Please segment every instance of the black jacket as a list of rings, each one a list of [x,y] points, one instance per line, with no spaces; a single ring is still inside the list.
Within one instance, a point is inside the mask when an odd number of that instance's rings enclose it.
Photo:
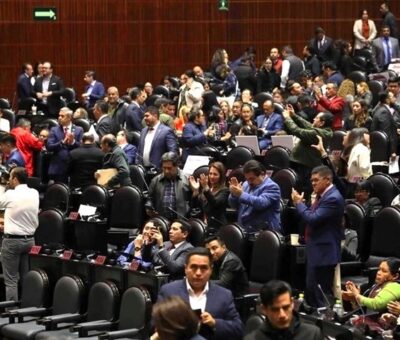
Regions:
[[[322,333],[320,329],[316,326],[310,324],[302,323],[299,319],[298,315],[294,313],[292,322],[288,329],[281,330],[273,328],[267,320],[260,328],[256,330],[244,337],[244,340],[323,340],[324,338]]]
[[[103,169],[112,168],[117,168],[118,173],[108,181],[107,186],[112,187],[117,185],[126,186],[132,184],[130,176],[130,171],[129,169],[127,157],[123,150],[119,146],[115,146],[112,151],[108,153],[104,156],[103,163]]]

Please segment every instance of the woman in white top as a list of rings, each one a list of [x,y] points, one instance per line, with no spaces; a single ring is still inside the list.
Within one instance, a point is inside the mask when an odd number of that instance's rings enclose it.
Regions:
[[[345,148],[342,156],[347,162],[347,175],[346,177],[349,183],[355,183],[362,179],[366,179],[372,175],[372,169],[370,160],[369,135],[369,131],[365,128],[355,128],[348,132],[344,138],[343,143]]]
[[[370,47],[372,40],[376,37],[377,33],[376,27],[373,21],[368,18],[368,11],[365,9],[363,9],[360,16],[361,18],[355,21],[353,28],[353,33],[355,38],[354,47],[355,55],[357,55],[358,50],[362,49],[366,47]]]

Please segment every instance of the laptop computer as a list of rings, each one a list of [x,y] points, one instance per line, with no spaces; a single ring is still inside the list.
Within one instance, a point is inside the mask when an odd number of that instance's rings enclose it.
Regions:
[[[253,150],[255,154],[256,155],[260,155],[260,150],[258,142],[258,137],[253,135],[251,136],[237,136],[235,137],[237,145],[240,146],[244,146],[249,148]]]
[[[285,147],[290,150],[292,150],[294,146],[294,139],[293,135],[282,135],[280,136],[271,136],[272,144],[272,146],[280,146]]]

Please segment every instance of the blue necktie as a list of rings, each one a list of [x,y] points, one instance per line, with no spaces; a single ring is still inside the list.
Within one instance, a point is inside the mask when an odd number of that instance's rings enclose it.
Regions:
[[[391,51],[389,43],[389,39],[387,38],[384,39],[385,45],[385,65],[386,65],[390,64],[391,60]]]

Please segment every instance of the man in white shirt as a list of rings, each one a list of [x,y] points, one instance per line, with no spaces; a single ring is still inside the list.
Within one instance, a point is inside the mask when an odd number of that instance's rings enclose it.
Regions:
[[[28,176],[25,168],[17,167],[10,172],[9,189],[0,196],[0,208],[5,208],[4,223],[4,237],[2,243],[2,265],[6,290],[6,299],[11,300],[18,301],[18,282],[28,271],[29,266],[28,259],[28,254],[31,248],[34,244],[34,235],[35,231],[38,226],[39,200],[39,195],[37,190],[29,188],[26,183]]]

